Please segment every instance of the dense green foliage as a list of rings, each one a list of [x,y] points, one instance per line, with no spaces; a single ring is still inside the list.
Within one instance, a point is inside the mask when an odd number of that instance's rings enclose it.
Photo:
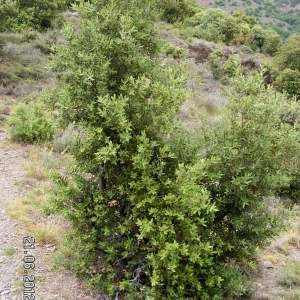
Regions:
[[[242,45],[248,45],[254,50],[258,50],[267,54],[273,55],[278,49],[281,43],[281,37],[275,32],[270,29],[266,29],[256,23],[255,19],[246,16],[241,13],[230,14],[220,9],[209,8],[200,10],[191,17],[185,19],[183,32],[187,32],[187,35],[218,43],[222,42],[227,44]]]
[[[219,9],[207,9],[199,12],[188,21],[189,25],[194,26],[194,32],[197,37],[200,37],[210,41],[229,43],[231,41],[232,41],[235,35],[238,31],[238,27],[233,17],[225,12]]]
[[[295,171],[299,166],[296,159],[299,155],[299,147],[298,143],[299,133],[295,130],[294,125],[284,121],[282,116],[287,111],[293,112],[295,103],[288,103],[284,97],[270,89],[265,90],[260,81],[259,74],[250,76],[236,78],[233,83],[236,89],[227,108],[228,115],[218,129],[212,129],[212,134],[209,138],[207,149],[207,157],[217,157],[219,163],[215,169],[220,175],[217,183],[209,185],[211,196],[217,204],[218,209],[214,222],[215,230],[221,238],[225,250],[227,248],[229,252],[228,257],[248,257],[255,252],[254,247],[264,242],[264,237],[268,238],[272,234],[273,226],[277,222],[263,199],[268,195],[272,195],[277,186],[285,184],[287,176],[291,170]]]
[[[65,1],[61,0],[0,0],[0,31],[19,31],[26,28],[34,29],[39,30],[44,30],[50,27],[55,18],[57,18],[57,14],[65,5]]]
[[[290,97],[294,96],[298,99],[300,99],[300,71],[287,68],[283,70],[282,70],[277,77],[275,83],[274,82],[275,87],[279,90],[283,92],[285,91]]]
[[[29,143],[39,143],[44,142],[51,139],[54,133],[54,123],[49,113],[46,112],[44,106],[37,102],[33,104],[20,104],[16,106],[12,114],[9,119],[10,131],[11,136],[13,140],[20,142]]]
[[[274,64],[277,74],[274,85],[281,91],[286,91],[290,96],[294,96],[298,99],[300,99],[300,34],[290,37],[282,46],[279,50],[274,60]]]
[[[159,59],[159,45],[153,25],[152,6],[137,0],[123,2],[111,0],[95,0],[79,6],[81,17],[79,29],[66,28],[66,43],[57,49],[53,65],[61,81],[61,91],[52,105],[59,108],[62,121],[66,125],[71,122],[84,130],[81,142],[73,151],[77,164],[72,177],[58,177],[59,189],[58,204],[63,207],[77,229],[81,242],[78,251],[77,271],[90,277],[91,282],[111,295],[123,295],[130,299],[221,299],[238,297],[246,291],[244,269],[248,266],[257,246],[264,245],[279,229],[279,218],[266,203],[265,198],[278,189],[283,183],[287,184],[287,176],[297,168],[292,162],[299,153],[298,133],[291,124],[282,120],[283,111],[293,108],[283,96],[263,87],[260,75],[248,77],[238,76],[233,83],[235,87],[222,122],[219,126],[205,130],[197,142],[176,121],[176,116],[185,98],[184,81],[179,71],[166,65],[162,66]],[[237,75],[230,59],[224,70],[231,76]]]
[[[240,64],[240,59],[238,55],[231,55],[227,58],[221,50],[217,49],[211,53],[209,57],[209,61],[213,77],[216,79],[220,79],[221,80],[225,83],[229,80],[228,79],[236,76],[239,70]]]
[[[274,31],[270,29],[265,29],[263,28],[259,25],[255,25],[251,30],[250,35],[250,39],[249,43],[250,47],[254,50],[258,50],[265,53],[273,55],[278,49],[281,44],[281,39],[279,35]]]
[[[0,30],[3,31],[11,29],[13,26],[14,21],[18,13],[17,9],[16,2],[12,0],[1,0],[0,5]]]
[[[297,6],[300,2],[299,0],[254,0],[215,0],[210,2],[214,7],[218,7],[224,9],[228,11],[242,11],[248,15],[257,18],[261,22],[267,26],[271,27],[284,37],[286,37],[291,34],[300,31],[300,12]],[[208,2],[204,1],[202,2],[206,4]],[[202,1],[200,0],[200,4]]]
[[[291,36],[282,46],[279,50],[278,53],[275,58],[275,61],[277,65],[280,70],[287,68],[294,70],[300,70],[300,34],[296,34],[296,35]]]
[[[184,20],[187,17],[193,16],[195,12],[199,9],[198,7],[193,0],[165,0],[167,1],[162,1],[160,2],[158,7],[159,9],[162,13],[162,19],[170,23],[173,23]]]

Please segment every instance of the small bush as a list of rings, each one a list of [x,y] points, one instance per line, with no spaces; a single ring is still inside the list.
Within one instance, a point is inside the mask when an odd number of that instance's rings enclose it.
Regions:
[[[13,27],[16,16],[17,18],[18,13],[17,2],[13,0],[2,0],[0,3],[0,31],[8,31]]]
[[[79,142],[83,139],[84,133],[83,129],[76,127],[71,123],[61,132],[59,133],[54,137],[53,146],[54,151],[61,152],[71,151],[77,146]]]
[[[235,21],[233,17],[220,9],[207,9],[197,13],[191,18],[187,20],[187,26],[194,26],[194,36],[199,38],[203,38],[209,41],[229,43],[239,31],[239,25]]]
[[[174,59],[183,59],[187,57],[187,50],[179,47],[174,46],[170,44],[165,44],[163,50],[164,53],[168,56],[172,57]]]
[[[220,79],[223,75],[222,64],[223,56],[222,51],[218,50],[216,50],[212,52],[209,57],[209,61],[211,69],[214,79]]]
[[[38,30],[44,30],[51,27],[52,23],[58,16],[59,11],[65,6],[64,0],[3,0],[0,4],[0,31],[20,31],[28,28]]]
[[[239,69],[240,63],[240,59],[238,55],[230,55],[227,59],[224,55],[221,50],[216,50],[211,53],[209,57],[209,61],[211,69],[214,79],[221,79],[225,84],[228,80],[228,79],[233,77],[238,74],[237,73]]]
[[[281,38],[279,34],[272,30],[266,30],[265,33],[265,39],[264,43],[262,47],[262,52],[266,53],[267,54],[274,55],[278,50],[281,44]]]
[[[39,143],[44,142],[51,139],[54,133],[54,128],[53,121],[49,113],[45,111],[43,107],[39,104],[35,103],[36,104],[20,104],[16,106],[9,120],[11,138],[17,142],[34,143]]]
[[[300,71],[300,34],[296,34],[292,36],[280,47],[275,57],[275,61],[276,67],[280,70],[286,69],[287,68],[292,70],[296,70]]]
[[[290,96],[294,96],[298,99],[300,99],[300,71],[296,70],[292,70],[288,68],[280,72],[279,76],[276,79],[274,84],[280,91],[284,91]]]
[[[265,42],[265,38],[266,38],[264,29],[259,25],[255,25],[251,30],[249,43],[250,47],[254,50],[259,50],[261,51],[263,46]]]
[[[224,64],[224,71],[225,75],[231,78],[237,75],[239,68],[241,63],[240,58],[238,55],[231,55]]]
[[[239,18],[235,20],[239,27],[238,33],[235,35],[233,40],[234,44],[240,45],[244,44],[250,46],[252,50],[256,51],[258,50],[264,53],[272,55],[276,53],[281,44],[281,39],[279,35],[274,31],[270,29],[266,29],[261,26],[257,24],[250,23],[243,23],[239,16]]]
[[[184,20],[187,17],[189,17],[195,14],[197,8],[193,1],[189,0],[168,0],[166,1],[162,1],[162,3],[160,6],[161,11],[163,12],[162,15],[163,20],[167,21],[169,23],[173,23]]]

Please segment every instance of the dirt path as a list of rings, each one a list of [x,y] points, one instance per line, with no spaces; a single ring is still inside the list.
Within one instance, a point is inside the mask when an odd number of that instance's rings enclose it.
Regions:
[[[253,294],[250,300],[277,300],[281,299],[294,300],[299,299],[300,295],[298,271],[297,269],[300,263],[300,232],[297,227],[287,232],[283,232],[281,236],[274,240],[271,245],[262,252],[260,256],[259,263],[256,276],[254,277],[253,290]],[[296,266],[294,272],[289,271],[287,267],[289,263]],[[295,219],[296,223],[300,224],[299,219]],[[284,285],[283,282],[287,282]]]
[[[23,191],[17,184],[26,176],[23,166],[25,159],[26,147],[18,146],[13,147],[7,143],[7,136],[5,132],[0,129],[0,300],[18,300],[23,299],[22,295],[23,291],[23,278],[24,272],[22,259],[24,258],[23,239],[24,236],[31,236],[26,228],[19,225],[9,218],[6,212],[7,205],[16,198],[21,196],[27,191]],[[44,246],[36,244],[36,249],[31,252],[35,257],[36,261],[36,269],[33,271],[36,279],[36,287],[35,292],[36,299],[43,300],[82,300],[95,300],[106,299],[102,296],[93,296],[74,275],[66,271],[53,271],[51,261],[49,258],[53,252],[49,245]]]
[[[15,291],[16,274],[21,263],[21,255],[20,250],[22,246],[22,233],[15,222],[14,222],[8,218],[5,212],[5,208],[8,202],[14,199],[19,193],[15,183],[24,176],[24,172],[22,170],[23,157],[21,149],[13,150],[6,149],[3,145],[6,139],[6,135],[4,131],[0,131],[0,299],[18,299],[13,295]]]
[[[182,121],[190,128],[196,128],[201,126],[201,119],[207,118],[211,125],[219,121],[220,115],[220,110],[223,108],[227,101],[224,95],[223,87],[220,81],[214,79],[207,61],[209,53],[213,50],[215,46],[214,43],[196,39],[188,43],[181,38],[177,36],[173,30],[169,28],[165,28],[160,30],[161,37],[172,45],[188,51],[188,57],[185,62],[187,71],[188,79],[187,83],[190,91],[190,95],[183,105],[179,114]]]

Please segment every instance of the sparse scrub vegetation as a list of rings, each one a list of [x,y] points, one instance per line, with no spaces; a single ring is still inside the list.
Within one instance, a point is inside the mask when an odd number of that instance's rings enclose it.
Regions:
[[[211,66],[211,71],[215,79],[221,80],[224,83],[228,82],[229,79],[235,77],[238,73],[240,69],[241,63],[239,56],[235,54],[230,55],[226,57],[222,51],[218,49],[217,49],[210,54],[209,58],[210,68]]]
[[[81,256],[76,265],[77,271],[89,277],[91,283],[104,290],[110,295],[123,295],[129,297],[180,298],[194,297],[205,299],[241,296],[247,289],[246,276],[243,271],[258,246],[262,246],[280,229],[280,217],[264,202],[264,197],[275,192],[285,178],[295,167],[292,162],[299,153],[298,132],[281,118],[287,100],[283,96],[263,87],[260,75],[236,78],[232,85],[236,87],[226,111],[226,116],[220,125],[206,132],[201,142],[185,144],[185,152],[178,143],[171,148],[174,120],[184,98],[183,81],[176,70],[170,70],[168,66],[157,68],[159,62],[157,54],[159,49],[153,31],[153,20],[144,14],[150,7],[132,0],[126,8],[114,1],[98,1],[91,6],[80,6],[81,17],[80,30],[68,29],[66,35],[67,43],[58,48],[54,65],[63,83],[59,107],[64,120],[84,127],[86,136],[82,144],[72,152],[77,160],[76,172],[70,177],[58,177],[58,203],[75,225],[82,243]],[[235,58],[231,58],[224,70],[230,76],[235,76]],[[201,144],[207,154],[202,158],[197,150]],[[229,31],[224,36],[224,43],[233,38]],[[95,263],[100,254],[101,260],[100,271]],[[121,38],[126,32],[127,38]]]
[[[182,34],[187,38],[191,37],[200,38],[217,43],[222,43],[236,45],[245,45],[250,47],[254,50],[258,50],[269,55],[274,55],[281,44],[281,38],[277,33],[269,28],[267,29],[258,24],[254,19],[246,16],[241,13],[230,14],[220,9],[212,8],[204,9],[197,12],[192,16],[183,20],[183,24],[179,27]]]
[[[12,141],[32,144],[25,169],[38,188],[9,205],[8,214],[24,224],[42,245],[51,244],[58,246],[57,263],[65,265],[88,280],[90,285],[117,299],[237,299],[248,294],[258,248],[264,247],[284,228],[287,206],[299,200],[300,134],[299,125],[300,107],[298,101],[298,36],[292,37],[284,44],[278,34],[242,13],[228,13],[216,8],[205,9],[188,0],[148,1],[91,0],[78,2],[74,9],[79,18],[64,27],[64,38],[52,31],[38,33],[51,27],[63,8],[70,5],[70,1],[4,1],[0,5],[0,18],[5,12],[5,18],[0,19],[0,29],[19,32],[14,34],[5,32],[0,34],[0,84],[5,89],[23,81],[37,82],[52,77],[43,69],[51,53],[51,67],[57,79],[57,85],[37,97],[29,97],[13,107],[8,122]],[[207,79],[226,88],[226,105],[217,111],[218,119],[213,125],[199,119],[200,125],[191,129],[181,122],[180,113],[188,95],[188,81],[180,65],[188,61],[186,68],[193,62],[199,80],[201,68],[207,66]],[[281,286],[293,289],[288,296],[297,300],[300,285],[299,262],[290,262],[280,282]],[[267,84],[254,62],[251,71],[241,70],[241,60],[246,51],[252,64],[254,55],[272,62],[271,79]],[[160,40],[156,24],[162,20],[170,24],[162,23],[189,40],[184,47]],[[191,42],[195,37],[212,42],[205,59],[193,61],[192,49],[201,51]],[[296,233],[279,246],[283,255],[288,255],[289,247],[300,250],[299,237]],[[1,115],[10,113],[5,105],[0,110]],[[31,216],[44,222],[31,223]],[[59,40],[58,46],[52,47],[51,43]],[[49,182],[50,176],[54,179],[55,187]],[[278,258],[270,256],[274,265]],[[71,221],[72,228],[62,217]],[[280,194],[282,203],[274,195]],[[199,118],[199,110],[194,117]]]
[[[289,261],[287,265],[284,273],[280,281],[281,284],[290,288],[295,286],[300,287],[300,263],[296,261]]]

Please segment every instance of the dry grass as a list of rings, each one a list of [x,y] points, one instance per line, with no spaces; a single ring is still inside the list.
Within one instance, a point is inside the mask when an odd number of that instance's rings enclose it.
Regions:
[[[1,54],[0,65],[0,80],[2,84],[0,86],[0,94],[5,95],[13,95],[16,97],[21,97],[38,94],[44,86],[52,84],[54,76],[48,69],[47,66],[49,61],[48,57],[50,52],[49,47],[54,38],[55,34],[53,32],[53,36],[49,34],[41,34],[34,32],[25,32],[22,34],[4,33],[0,33],[0,50]]]
[[[66,172],[73,162],[71,155],[65,154],[61,155],[50,150],[46,148],[41,148],[37,146],[32,146],[28,152],[26,156],[25,169],[27,172],[27,179],[29,178],[34,179],[38,181],[49,181],[49,178],[53,172]]]
[[[19,223],[28,227],[32,225],[31,215],[32,209],[31,210],[30,200],[27,198],[20,198],[22,199],[17,199],[12,202],[10,202],[7,208],[7,212],[10,217],[14,219]]]
[[[287,264],[281,277],[279,283],[284,286],[289,288],[290,289],[295,287],[300,288],[300,261],[293,260],[289,260]]]
[[[26,157],[25,168],[27,172],[25,179],[20,184],[27,186],[29,182],[31,186],[35,184],[36,188],[32,189],[23,197],[9,203],[7,210],[8,214],[19,223],[26,227],[33,235],[39,243],[43,245],[48,244],[53,244],[58,245],[62,240],[69,229],[68,223],[58,216],[51,215],[51,206],[49,203],[49,196],[51,193],[53,187],[49,178],[51,172],[64,170],[70,162],[69,155],[60,155],[44,148],[43,150],[37,146],[32,146],[27,152]]]
[[[187,63],[188,85],[190,93],[188,98],[183,105],[180,112],[180,117],[188,128],[200,128],[204,119],[205,120],[212,125],[219,121],[223,107],[224,107],[225,99],[223,95],[222,86],[212,78],[211,72],[205,64],[196,64],[192,62]]]
[[[52,244],[57,245],[61,242],[63,238],[66,233],[68,227],[66,223],[64,222],[59,218],[49,218],[45,220],[45,223],[36,225],[33,229],[32,232],[33,235],[39,243],[43,245],[48,244]]]
[[[300,291],[300,250],[299,246],[300,236],[300,207],[295,207],[294,209],[286,212],[284,217],[286,221],[286,230],[279,235],[267,249],[260,250],[259,259],[261,262],[259,268],[260,272],[254,279],[255,283],[254,284],[252,299],[292,299],[296,300],[299,299]],[[270,265],[269,262],[271,263],[271,269],[264,266]]]
[[[3,255],[6,256],[12,256],[16,253],[16,249],[13,247],[9,246],[5,248],[4,248],[2,252]]]

